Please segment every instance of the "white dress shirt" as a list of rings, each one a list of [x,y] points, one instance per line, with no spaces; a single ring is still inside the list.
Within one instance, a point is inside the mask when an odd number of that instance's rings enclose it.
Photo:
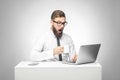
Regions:
[[[53,50],[56,46],[57,48],[57,40],[52,30],[50,29],[49,31],[44,34],[42,34],[44,35],[40,37],[35,44],[31,52],[31,57],[32,61],[38,61],[50,59],[55,59],[59,60],[59,59],[58,55],[55,55],[54,57],[53,52]],[[64,33],[63,33],[62,37],[60,39],[60,45],[64,47],[64,45],[70,46],[69,47],[69,56],[71,62],[73,56],[76,52],[75,53],[75,48],[72,40],[70,36]]]

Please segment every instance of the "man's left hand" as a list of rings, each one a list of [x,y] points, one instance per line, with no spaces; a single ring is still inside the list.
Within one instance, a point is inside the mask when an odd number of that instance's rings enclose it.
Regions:
[[[73,62],[76,62],[78,56],[79,55],[75,54],[72,59]]]

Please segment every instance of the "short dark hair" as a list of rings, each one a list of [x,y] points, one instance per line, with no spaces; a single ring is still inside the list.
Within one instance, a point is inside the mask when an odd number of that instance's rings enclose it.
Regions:
[[[51,20],[52,20],[58,17],[65,17],[66,19],[65,13],[63,11],[59,10],[55,10],[55,12],[54,10],[51,16]]]

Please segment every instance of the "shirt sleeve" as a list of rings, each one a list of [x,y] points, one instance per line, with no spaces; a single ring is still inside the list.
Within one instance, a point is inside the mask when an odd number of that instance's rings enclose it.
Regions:
[[[37,40],[31,52],[31,55],[30,56],[32,61],[40,61],[49,59],[54,58],[53,54],[53,50],[49,50],[45,51],[44,48],[44,37],[43,37],[39,39],[38,38],[38,42]]]
[[[77,53],[76,52],[75,47],[72,39],[71,38],[69,43],[70,45],[70,54],[69,55],[71,63],[72,61],[73,56]]]

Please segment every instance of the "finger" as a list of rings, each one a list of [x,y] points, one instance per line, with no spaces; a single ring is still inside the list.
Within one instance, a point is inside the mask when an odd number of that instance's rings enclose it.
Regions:
[[[73,57],[73,60],[72,58],[73,62],[77,62],[76,61]]]
[[[61,50],[60,52],[62,55],[63,51],[63,50]]]
[[[59,48],[59,51],[63,52],[63,48]]]
[[[75,53],[74,58],[77,58],[77,54],[76,55]]]
[[[62,54],[64,52],[62,50],[58,50],[58,54]]]
[[[73,56],[72,60],[74,63],[74,57],[76,56]]]
[[[72,62],[76,62],[77,58],[77,55],[76,54],[74,55],[72,60],[74,61]]]
[[[76,55],[74,55],[73,59],[75,59]]]
[[[59,50],[63,51],[64,48],[62,47],[58,47]]]

